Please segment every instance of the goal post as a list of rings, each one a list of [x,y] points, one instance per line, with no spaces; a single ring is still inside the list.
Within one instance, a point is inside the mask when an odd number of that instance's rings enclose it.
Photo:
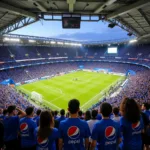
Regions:
[[[42,95],[37,92],[33,91],[32,93],[31,91],[31,99],[32,99],[41,103],[43,102],[43,98]]]

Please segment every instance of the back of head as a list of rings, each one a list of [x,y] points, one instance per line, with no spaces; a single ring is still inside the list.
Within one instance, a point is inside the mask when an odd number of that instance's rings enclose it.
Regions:
[[[100,111],[103,117],[109,117],[112,112],[112,106],[108,103],[105,102],[101,104],[100,107]]]
[[[38,117],[41,113],[41,109],[38,109],[36,113]]]
[[[147,103],[143,103],[142,106],[144,109],[145,110],[149,110],[149,104]]]
[[[71,114],[75,114],[79,111],[79,107],[80,105],[79,100],[75,99],[73,99],[69,101],[68,105],[68,109]]]
[[[81,110],[79,111],[78,112],[79,117],[82,117],[83,113]]]
[[[131,98],[132,99],[128,98],[124,98],[122,102],[121,101],[120,110],[122,114],[129,122],[134,123],[138,122],[140,119],[140,109],[138,105],[135,100]]]
[[[7,112],[10,114],[16,109],[16,106],[15,105],[11,105],[7,108]]]
[[[85,112],[85,119],[86,121],[91,119],[91,112],[89,110]]]
[[[56,109],[54,112],[55,117],[56,116],[58,115],[58,111]]]
[[[114,115],[118,115],[119,113],[119,108],[118,107],[114,107],[113,110]]]
[[[7,113],[8,112],[7,109],[4,109],[3,112],[4,117]]]
[[[34,110],[34,108],[32,107],[27,107],[25,111],[27,116],[29,116],[33,114]]]
[[[66,110],[62,109],[60,111],[61,116],[64,116],[65,115],[65,111]]]
[[[50,135],[51,129],[50,127],[53,126],[53,117],[50,111],[43,111],[42,113],[41,111],[40,120],[40,124],[38,133],[38,137],[43,138],[41,139],[45,139]]]
[[[98,112],[97,110],[92,110],[92,119],[96,119]]]

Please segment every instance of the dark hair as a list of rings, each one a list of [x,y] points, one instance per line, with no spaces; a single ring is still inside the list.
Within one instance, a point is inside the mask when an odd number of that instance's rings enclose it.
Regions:
[[[7,110],[7,111],[9,114],[13,112],[16,108],[16,106],[14,105],[12,105],[8,107]]]
[[[147,103],[143,103],[144,106],[146,110],[149,110],[149,104]]]
[[[77,113],[77,112],[79,109],[80,104],[79,100],[75,99],[73,99],[69,101],[68,106],[70,113],[73,114]]]
[[[40,119],[40,123],[38,132],[37,136],[38,134],[38,137],[44,140],[44,139],[48,138],[48,137],[51,133],[52,129],[51,126],[53,126],[53,117],[50,111],[43,111],[42,113],[41,111]]]
[[[83,114],[84,113],[80,110],[78,113],[79,116],[81,117]]]
[[[41,113],[41,109],[38,109],[36,112],[36,113],[38,117]]]
[[[139,121],[140,119],[140,109],[138,105],[135,100],[131,98],[132,99],[128,98],[124,98],[122,102],[121,101],[120,110],[121,111],[123,116],[129,121],[132,123],[135,123]]]
[[[62,109],[61,108],[60,113],[63,117],[65,115],[65,111],[66,110]]]
[[[6,110],[8,109],[4,109],[3,111],[3,115],[6,115],[8,111]]]
[[[114,107],[113,109],[113,113],[116,115],[120,114],[119,113],[119,108],[118,107]]]
[[[34,110],[34,108],[32,107],[27,107],[25,111],[26,112],[26,116],[27,114],[28,116],[32,114]]]
[[[58,111],[56,109],[54,112],[55,117],[56,116],[58,115]]]
[[[92,110],[91,116],[92,114],[92,119],[96,119],[98,112],[97,110]]]
[[[87,121],[91,119],[91,112],[89,110],[85,112],[85,120]]]
[[[55,114],[54,111],[51,111],[52,116],[54,117]]]
[[[112,112],[112,107],[109,103],[105,102],[100,105],[100,110],[101,114],[105,117],[109,117]]]

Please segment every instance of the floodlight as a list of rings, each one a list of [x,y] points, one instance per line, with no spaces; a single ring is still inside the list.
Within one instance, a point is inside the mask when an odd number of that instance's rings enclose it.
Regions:
[[[65,44],[62,42],[57,42],[57,44],[61,45]]]
[[[35,43],[37,41],[33,40],[29,40],[29,43]]]
[[[135,38],[134,40],[130,40],[129,43],[136,43],[137,41]]]
[[[49,42],[52,44],[56,44],[56,42],[54,41]]]

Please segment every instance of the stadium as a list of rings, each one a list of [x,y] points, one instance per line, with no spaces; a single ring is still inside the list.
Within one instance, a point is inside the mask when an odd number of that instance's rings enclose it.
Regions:
[[[102,111],[104,107],[109,113],[109,105],[112,107],[108,118],[115,118],[115,111],[118,107],[118,116],[123,118],[119,129],[114,127],[110,129],[107,136],[107,128],[102,130],[105,131],[106,142],[104,145],[100,141],[101,137],[94,132],[103,132],[95,129],[96,125],[89,135],[81,135],[85,138],[90,136],[89,140],[96,140],[98,144],[97,149],[115,150],[114,141],[117,134],[117,130],[124,132],[129,131],[127,127],[121,130],[125,119],[127,119],[131,124],[133,132],[131,137],[132,145],[127,139],[122,142],[124,146],[118,147],[122,150],[149,150],[150,140],[150,42],[150,0],[51,0],[1,0],[0,3],[0,127],[4,128],[0,132],[4,132],[0,137],[0,150],[35,150],[52,150],[65,148],[64,150],[71,149],[80,150],[89,149],[93,150],[97,146],[91,141],[86,146],[86,142],[81,144],[79,138],[82,130],[86,130],[86,124],[83,123],[84,129],[74,125],[66,129],[69,139],[67,147],[65,143],[57,142],[58,139],[67,140],[62,135],[51,143],[44,143],[47,138],[51,141],[48,137],[43,136],[43,140],[37,141],[37,145],[29,138],[25,139],[27,136],[27,124],[23,124],[23,117],[31,118],[40,110],[41,115],[49,111],[53,118],[54,122],[54,127],[58,129],[59,134],[66,128],[65,123],[60,123],[59,117],[69,115],[73,116],[71,109],[71,102],[78,106],[77,100],[81,104],[76,113],[79,118],[87,121],[93,118],[92,115],[97,111],[101,118],[96,120],[105,119],[105,111]],[[22,116],[20,120],[20,130],[16,129],[17,133],[16,138],[11,138],[9,131],[15,129],[15,124],[6,118]],[[139,111],[141,115],[146,117],[141,119],[138,118],[138,111],[136,106],[140,106]],[[17,147],[19,139],[25,141],[19,148]],[[39,113],[38,126],[42,124]],[[54,36],[48,34],[53,34],[53,31],[60,35]],[[143,127],[139,127],[140,121],[144,124]],[[128,120],[128,113],[133,114]],[[59,22],[59,26],[52,22]],[[79,34],[80,38],[73,38]],[[16,109],[18,114],[13,114]],[[127,109],[121,109],[127,105]],[[12,129],[8,129],[12,123]],[[123,134],[122,139],[127,137]],[[88,112],[90,117],[87,120]],[[129,102],[125,105],[125,100]],[[61,124],[57,126],[57,121]],[[140,141],[136,144],[136,139]],[[86,28],[89,32],[85,33]],[[30,110],[33,113],[31,117]],[[40,135],[38,130],[36,134]],[[57,145],[63,145],[61,148]],[[50,21],[51,25],[47,25]]]

